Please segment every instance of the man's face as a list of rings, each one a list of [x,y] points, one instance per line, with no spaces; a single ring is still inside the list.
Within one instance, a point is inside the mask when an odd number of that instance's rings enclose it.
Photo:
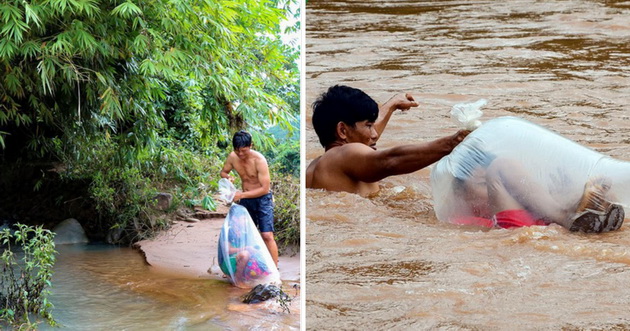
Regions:
[[[378,134],[374,126],[374,122],[371,122],[367,120],[363,120],[365,121],[356,122],[354,127],[347,125],[346,138],[347,142],[351,143],[355,142],[362,143],[371,147],[375,149],[376,142],[378,139]]]
[[[251,146],[246,146],[248,147],[244,147],[238,148],[234,150],[236,154],[239,158],[240,159],[244,160],[245,159],[250,155],[251,151]]]

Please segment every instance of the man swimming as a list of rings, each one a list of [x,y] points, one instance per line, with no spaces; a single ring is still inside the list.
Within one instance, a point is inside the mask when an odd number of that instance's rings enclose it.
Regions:
[[[453,135],[422,143],[401,145],[396,147],[380,150],[375,147],[377,142],[394,112],[399,109],[404,111],[419,105],[410,94],[400,94],[393,97],[379,108],[376,102],[361,90],[346,86],[337,85],[331,87],[317,99],[313,105],[313,126],[325,151],[322,155],[313,160],[306,170],[306,187],[325,189],[331,191],[343,191],[366,196],[379,190],[378,181],[390,176],[410,173],[428,166],[450,153],[470,132],[462,129]]]

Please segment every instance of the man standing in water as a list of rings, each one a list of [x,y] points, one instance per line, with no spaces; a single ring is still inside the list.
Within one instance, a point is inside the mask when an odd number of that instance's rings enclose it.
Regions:
[[[336,85],[320,96],[313,106],[313,126],[326,153],[311,162],[306,171],[306,188],[320,188],[332,191],[344,191],[365,196],[379,191],[378,181],[390,176],[410,173],[430,165],[450,153],[471,131],[461,130],[453,135],[424,143],[403,145],[378,151],[375,146],[394,111],[398,109],[405,110],[419,106],[410,94],[396,95],[379,108],[376,102],[363,91],[351,87]]]
[[[274,230],[273,199],[270,190],[270,177],[268,165],[264,156],[260,153],[251,149],[252,143],[252,136],[247,132],[242,130],[234,134],[233,139],[233,145],[234,151],[229,154],[226,160],[220,175],[222,178],[226,178],[232,182],[234,178],[230,174],[231,170],[235,170],[241,178],[242,184],[242,191],[237,191],[233,199],[246,208],[255,224],[258,228],[265,243],[277,267],[278,261],[278,249],[274,237]]]

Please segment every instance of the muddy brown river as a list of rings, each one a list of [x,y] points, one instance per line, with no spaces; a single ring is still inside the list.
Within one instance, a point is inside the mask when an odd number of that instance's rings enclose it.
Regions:
[[[260,303],[248,305],[241,302],[240,297],[247,293],[247,289],[240,289],[222,280],[194,277],[187,274],[161,271],[148,265],[138,251],[127,247],[116,247],[109,245],[57,245],[58,254],[54,269],[50,299],[54,306],[52,313],[60,328],[50,327],[44,322],[37,327],[42,330],[201,330],[300,330],[300,312],[298,291],[287,291],[294,299],[289,305],[290,312],[283,310],[279,303],[273,299]],[[286,288],[292,288],[287,283]]]
[[[630,1],[310,1],[306,5],[306,164],[323,153],[310,122],[312,101],[330,85],[344,84],[363,89],[381,104],[398,92],[411,92],[421,106],[405,113],[396,113],[379,141],[378,148],[429,140],[456,132],[457,126],[448,116],[453,104],[487,98],[483,120],[507,115],[520,117],[541,125],[604,154],[630,161]],[[367,199],[353,194],[306,190],[306,329],[537,330],[630,329],[630,221],[617,232],[602,234],[575,234],[558,226],[484,230],[440,223],[434,215],[429,168],[411,174],[384,179],[378,195]]]

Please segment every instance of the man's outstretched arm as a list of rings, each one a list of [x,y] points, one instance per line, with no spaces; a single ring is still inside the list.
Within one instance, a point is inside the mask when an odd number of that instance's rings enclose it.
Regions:
[[[354,161],[340,163],[342,167],[342,171],[349,177],[359,181],[368,182],[375,182],[390,176],[410,173],[431,165],[450,153],[471,131],[461,130],[454,135],[441,138],[429,142],[417,144],[404,145],[382,150],[374,150],[367,146],[359,144],[354,144],[344,156]]]
[[[408,110],[412,107],[417,107],[418,103],[414,99],[409,93],[404,93],[393,96],[385,103],[379,107],[379,117],[374,124],[374,126],[378,134],[379,138],[384,130],[392,115],[397,109],[404,111]]]

